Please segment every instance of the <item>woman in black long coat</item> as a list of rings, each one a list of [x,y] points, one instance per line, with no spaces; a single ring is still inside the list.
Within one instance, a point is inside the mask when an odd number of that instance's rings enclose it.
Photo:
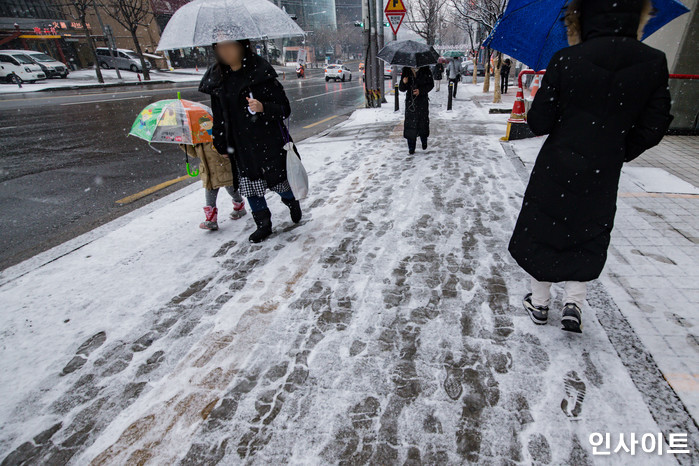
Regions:
[[[416,148],[417,138],[420,137],[423,150],[427,149],[429,133],[429,99],[428,94],[434,87],[434,81],[431,73],[429,67],[422,67],[416,70],[414,68],[404,67],[402,71],[399,89],[402,92],[406,92],[405,110],[404,136],[408,141],[409,153],[414,155]]]
[[[638,37],[650,14],[650,0],[574,0],[568,10],[566,20],[571,47],[559,51],[552,57],[528,116],[528,124],[536,135],[550,134],[538,156],[525,193],[523,205],[508,249],[520,266],[532,276],[532,292],[525,297],[524,305],[535,324],[547,323],[551,282],[566,282],[562,323],[564,330],[581,332],[581,311],[586,292],[586,282],[598,278],[605,263],[615,216],[618,185],[622,165],[659,143],[671,123],[667,62],[664,54],[640,42]]]
[[[211,104],[214,120],[213,133],[213,144],[219,153],[226,154],[231,158],[233,171],[240,187],[241,194],[247,197],[257,228],[248,240],[255,243],[262,241],[272,234],[271,214],[263,197],[267,189],[277,192],[290,210],[292,221],[298,224],[302,215],[299,201],[295,199],[287,180],[285,143],[292,140],[283,121],[290,116],[291,108],[282,85],[277,79],[277,73],[268,62],[254,53],[249,40],[219,42],[213,46],[218,61],[208,69],[200,84],[199,91],[211,95]]]
[[[438,63],[434,65],[433,74],[433,79],[435,82],[435,87],[436,87],[435,91],[438,92],[440,91],[441,83],[444,73],[444,65],[440,62],[438,62]]]

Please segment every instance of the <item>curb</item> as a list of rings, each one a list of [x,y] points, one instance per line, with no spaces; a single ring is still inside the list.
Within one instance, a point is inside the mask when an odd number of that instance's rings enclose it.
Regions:
[[[76,90],[102,88],[123,87],[130,87],[157,84],[163,84],[182,83],[189,82],[180,80],[176,81],[172,80],[154,80],[138,82],[139,81],[130,82],[112,83],[77,85],[44,88],[33,91],[21,92],[9,92],[0,94],[0,100],[3,100],[3,96],[9,96],[14,97],[31,95],[38,92],[44,92],[68,90]],[[201,77],[197,76],[190,82],[195,82],[200,81]]]

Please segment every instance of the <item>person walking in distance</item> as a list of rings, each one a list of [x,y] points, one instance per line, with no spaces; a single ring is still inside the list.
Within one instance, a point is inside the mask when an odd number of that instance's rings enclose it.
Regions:
[[[409,154],[414,154],[416,149],[417,137],[421,139],[423,151],[427,149],[428,139],[430,133],[429,100],[428,94],[434,87],[434,82],[429,67],[425,66],[417,69],[408,67],[403,68],[399,85],[399,90],[406,93],[405,108],[404,137],[408,140]]]
[[[500,74],[501,80],[501,93],[507,93],[509,82],[509,78],[511,67],[511,60],[508,58],[504,60],[501,66]]]
[[[442,78],[443,80],[444,69],[444,65],[440,62],[438,62],[438,63],[434,65],[433,74],[433,79],[435,83],[435,91],[438,92],[440,91],[441,83]],[[441,57],[440,60],[442,60]]]
[[[523,305],[535,324],[546,324],[550,305],[550,290],[552,282],[566,282],[561,320],[563,331],[582,332],[582,313],[588,282],[599,277],[605,263],[615,216],[618,185],[622,165],[660,142],[672,121],[667,60],[663,53],[639,41],[652,8],[650,0],[572,0],[568,7],[565,18],[570,46],[556,52],[550,61],[527,118],[531,130],[537,135],[549,134],[538,156],[525,193],[522,206],[509,246],[510,253],[520,266],[531,275],[531,292],[524,297]]]
[[[456,98],[457,94],[458,85],[461,79],[461,62],[459,57],[454,57],[447,67],[447,76],[450,82],[454,82],[453,89],[453,97]]]

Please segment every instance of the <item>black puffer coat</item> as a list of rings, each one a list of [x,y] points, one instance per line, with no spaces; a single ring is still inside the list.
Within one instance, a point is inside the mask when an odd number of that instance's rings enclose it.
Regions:
[[[441,81],[443,78],[444,71],[444,67],[442,63],[438,63],[434,66],[433,73],[433,79],[437,81]]]
[[[216,63],[208,69],[201,81],[199,91],[211,95],[211,105],[214,119],[213,140],[217,152],[233,154],[233,171],[253,180],[264,179],[270,188],[286,180],[286,152],[283,148],[286,136],[290,139],[283,120],[289,116],[291,111],[289,102],[282,85],[276,78],[278,74],[267,61],[257,55],[249,54],[242,69],[234,73],[229,67],[220,67]],[[264,112],[253,115],[248,111],[247,98],[251,95],[262,103],[264,108]]]
[[[632,160],[649,148],[658,144],[671,123],[667,62],[664,54],[636,40],[644,0],[583,0],[579,26],[583,43],[560,50],[551,59],[528,116],[528,124],[536,135],[550,134],[538,156],[525,193],[523,204],[508,250],[521,267],[539,281],[588,281],[599,277],[605,263],[616,210],[618,183],[623,162]]]
[[[430,132],[429,105],[429,99],[428,94],[434,87],[434,81],[431,73],[429,67],[421,67],[414,76],[411,68],[403,68],[399,88],[400,92],[406,92],[405,105],[405,112],[404,135],[405,139],[417,139],[418,136],[423,137],[428,137]],[[413,89],[419,89],[419,94],[417,97],[413,96]],[[409,79],[407,84],[402,81],[406,77]]]

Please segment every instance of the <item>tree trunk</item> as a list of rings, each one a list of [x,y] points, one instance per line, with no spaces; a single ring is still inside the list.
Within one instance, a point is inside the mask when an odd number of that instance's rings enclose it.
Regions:
[[[483,91],[484,93],[488,93],[489,92],[490,80],[490,54],[488,49],[488,53],[486,55],[485,71],[485,75],[483,87]]]
[[[148,68],[146,67],[145,60],[142,54],[141,48],[136,33],[136,29],[132,29],[131,32],[133,42],[136,49],[136,52],[140,58],[141,66],[143,72],[144,80],[146,81],[150,80],[150,76]]]
[[[474,65],[473,74],[472,80],[473,84],[477,84],[477,64],[478,54],[474,55],[473,62]]]
[[[501,98],[500,75],[501,76],[500,70],[502,62],[502,56],[501,52],[497,52],[495,61],[494,72],[494,94],[493,103],[499,103],[502,101]]]
[[[87,26],[86,21],[85,15],[82,15],[80,19],[83,29],[85,30],[87,42],[88,42],[94,61],[96,73],[97,78],[99,83],[104,83],[104,79],[102,75],[100,66],[96,51],[95,45],[93,39]]]

